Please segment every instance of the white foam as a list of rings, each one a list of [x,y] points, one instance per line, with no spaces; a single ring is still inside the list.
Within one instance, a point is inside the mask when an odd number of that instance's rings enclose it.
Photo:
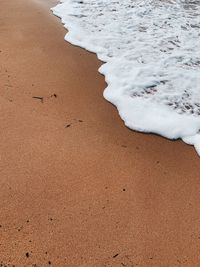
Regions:
[[[200,156],[200,28],[200,0],[99,0],[62,0],[53,10],[54,14],[60,17],[68,32],[65,39],[75,45],[85,48],[90,51],[97,53],[98,58],[105,62],[99,70],[105,77],[108,86],[104,92],[104,97],[115,105],[126,125],[132,129],[139,131],[156,133],[171,139],[182,138],[186,143],[194,145]]]

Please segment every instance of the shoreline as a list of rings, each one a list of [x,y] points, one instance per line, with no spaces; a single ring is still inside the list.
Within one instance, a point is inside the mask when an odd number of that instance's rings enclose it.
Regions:
[[[3,0],[0,14],[2,19],[0,47],[0,55],[2,64],[0,83],[1,87],[0,102],[1,114],[0,171],[0,206],[0,263],[4,266],[22,266],[41,267],[48,266],[63,267],[68,266],[73,267],[130,266],[134,265],[143,266],[198,266],[199,259],[198,252],[200,247],[199,240],[200,203],[199,158],[193,147],[187,146],[181,141],[171,141],[159,136],[134,132],[125,127],[117,112],[116,108],[105,100],[102,95],[106,84],[103,76],[97,71],[101,64],[94,55],[64,41],[65,30],[59,19],[54,16],[49,9],[57,3],[53,0],[47,2],[18,0],[11,2]]]

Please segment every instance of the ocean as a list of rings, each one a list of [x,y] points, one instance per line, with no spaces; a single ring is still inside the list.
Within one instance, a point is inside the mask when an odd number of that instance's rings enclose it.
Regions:
[[[108,85],[104,92],[104,97],[116,106],[120,116],[127,127],[140,132],[155,133],[170,139],[176,139],[180,138],[186,143],[194,146],[200,156],[200,0],[98,0],[63,0],[56,7],[52,8],[53,13],[62,19],[63,26],[69,30],[65,37],[66,41],[95,53],[103,63],[98,72],[103,74]]]

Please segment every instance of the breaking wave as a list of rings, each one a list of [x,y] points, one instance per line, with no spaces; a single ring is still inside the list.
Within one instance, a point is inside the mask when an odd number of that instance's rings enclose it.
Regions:
[[[158,134],[171,139],[181,138],[187,143],[195,146],[196,150],[200,155],[200,0],[130,0],[62,0],[53,10],[54,14],[60,17],[68,32],[65,39],[71,43],[96,53],[99,59],[105,62],[99,70],[104,75],[108,85],[104,92],[104,97],[116,106],[122,119],[129,128],[139,131]]]

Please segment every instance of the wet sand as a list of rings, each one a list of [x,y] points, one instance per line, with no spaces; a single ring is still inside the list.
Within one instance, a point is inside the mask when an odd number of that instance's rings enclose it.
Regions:
[[[0,63],[0,201],[0,267],[40,267],[51,266],[58,267],[163,266],[200,266],[200,159],[193,148],[180,141],[170,141],[158,136],[133,132],[124,126],[114,107],[103,99],[102,92],[106,85],[103,77],[96,71],[101,64],[94,55],[71,45],[63,40],[66,31],[62,26],[58,18],[52,15],[48,8],[56,4],[56,0],[14,0],[10,1],[2,0],[0,12]]]

